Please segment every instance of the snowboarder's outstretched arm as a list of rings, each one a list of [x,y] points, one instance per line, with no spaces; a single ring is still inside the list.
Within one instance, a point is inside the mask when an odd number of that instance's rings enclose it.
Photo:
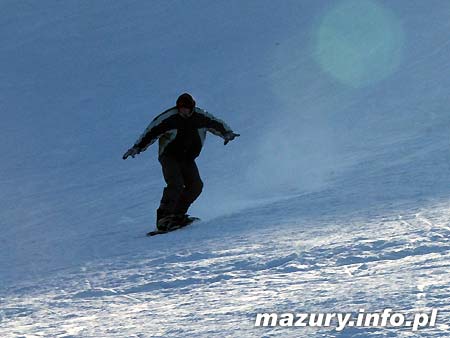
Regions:
[[[173,114],[169,109],[155,118],[149,125],[141,136],[130,149],[128,149],[123,156],[124,161],[130,156],[134,158],[138,154],[144,151],[153,143],[157,140],[159,136],[170,130],[175,128],[174,123]]]
[[[197,113],[198,113],[203,117],[207,130],[214,134],[223,138],[224,140],[224,145],[228,144],[227,143],[240,135],[233,132],[229,126],[223,121],[217,118],[211,114],[199,108],[196,108]]]

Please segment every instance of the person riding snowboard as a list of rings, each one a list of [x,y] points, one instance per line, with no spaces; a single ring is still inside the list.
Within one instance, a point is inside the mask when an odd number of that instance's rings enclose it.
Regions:
[[[166,183],[157,213],[156,227],[160,230],[167,230],[171,227],[181,225],[188,221],[189,216],[187,212],[190,206],[198,197],[201,193],[203,186],[195,160],[200,154],[206,135],[207,131],[223,138],[225,145],[239,135],[233,132],[227,124],[204,110],[196,107],[196,103],[190,94],[184,93],[178,97],[175,107],[169,109],[154,118],[137,141],[123,156],[124,161],[130,156],[132,157],[144,151],[159,138],[159,150],[158,159],[161,165],[164,178]]]

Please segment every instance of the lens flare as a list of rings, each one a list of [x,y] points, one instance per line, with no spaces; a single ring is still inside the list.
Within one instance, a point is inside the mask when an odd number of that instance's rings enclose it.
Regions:
[[[324,16],[318,29],[315,50],[315,58],[323,70],[337,80],[352,87],[358,88],[378,82],[388,77],[399,66],[401,59],[401,52],[404,40],[402,26],[391,11],[374,1],[368,0],[345,0],[340,2],[328,12]]]

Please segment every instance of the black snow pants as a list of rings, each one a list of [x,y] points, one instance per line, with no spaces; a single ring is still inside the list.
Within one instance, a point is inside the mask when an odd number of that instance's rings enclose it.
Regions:
[[[197,198],[201,193],[203,187],[203,183],[200,177],[198,169],[194,159],[190,160],[180,160],[172,156],[163,154],[159,158],[159,162],[161,163],[163,175],[166,183],[161,200],[160,205],[157,211],[157,220],[169,214],[185,214],[190,206]]]

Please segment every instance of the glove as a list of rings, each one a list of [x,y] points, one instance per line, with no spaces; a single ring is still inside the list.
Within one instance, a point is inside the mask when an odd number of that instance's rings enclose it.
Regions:
[[[237,134],[233,132],[228,132],[228,133],[224,135],[224,145],[225,145],[230,141],[235,140],[233,139],[240,136],[240,134]]]
[[[128,158],[130,156],[134,158],[135,156],[136,155],[140,153],[140,150],[134,147],[133,147],[128,150],[127,151],[123,156],[123,158],[124,160]]]

